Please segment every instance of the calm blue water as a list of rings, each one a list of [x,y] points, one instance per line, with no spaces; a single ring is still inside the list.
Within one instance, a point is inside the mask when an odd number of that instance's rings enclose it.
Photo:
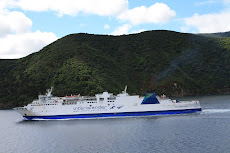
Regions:
[[[23,121],[23,118],[18,113],[11,110],[0,110],[0,152],[3,153],[38,153],[36,152],[49,153],[79,152],[81,153],[88,152],[99,153],[104,152],[109,153],[118,152],[143,153],[152,152],[163,153],[167,152],[174,153],[190,152],[205,153],[213,152],[218,153],[230,153],[230,95],[223,96],[214,96],[194,97],[186,98],[186,100],[192,99],[196,99],[200,100],[203,109],[203,113],[197,114],[150,117],[123,118],[107,119],[63,120],[65,121]]]

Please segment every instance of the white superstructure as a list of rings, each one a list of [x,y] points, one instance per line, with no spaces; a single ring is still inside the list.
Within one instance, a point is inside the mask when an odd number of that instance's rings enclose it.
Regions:
[[[141,97],[138,95],[133,95],[131,96],[126,92],[127,86],[124,91],[116,96],[111,93],[105,92],[101,94],[97,94],[94,96],[86,96],[74,95],[62,97],[53,97],[51,93],[53,88],[47,90],[47,94],[38,96],[39,99],[34,101],[26,106],[22,107],[17,107],[13,109],[18,111],[23,117],[30,120],[51,119],[58,119],[91,118],[107,117],[124,116],[139,116],[152,115],[171,114],[190,113],[194,112],[201,111],[201,109],[199,101],[182,101],[172,100],[164,96],[162,97],[157,96],[155,93],[148,93],[145,97]]]

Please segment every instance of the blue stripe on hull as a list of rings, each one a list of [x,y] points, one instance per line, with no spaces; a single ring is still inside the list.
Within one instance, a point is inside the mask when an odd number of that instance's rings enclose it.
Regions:
[[[63,115],[45,116],[22,116],[25,118],[29,120],[50,119],[74,119],[91,118],[100,118],[113,117],[117,117],[136,116],[148,116],[161,115],[178,114],[194,113],[202,110],[201,109],[201,108],[197,109],[193,109],[177,110],[157,111],[139,112],[131,112],[115,113],[111,113],[93,114],[83,114],[67,115]]]

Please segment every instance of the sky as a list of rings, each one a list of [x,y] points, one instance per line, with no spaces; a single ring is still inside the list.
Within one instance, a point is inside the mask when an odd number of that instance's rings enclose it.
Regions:
[[[116,35],[116,36],[152,30],[169,30],[188,33],[213,33],[230,31],[230,0],[0,0],[0,59],[16,59],[24,57],[32,53],[40,50],[47,45],[69,34],[78,33],[83,33],[109,35]]]

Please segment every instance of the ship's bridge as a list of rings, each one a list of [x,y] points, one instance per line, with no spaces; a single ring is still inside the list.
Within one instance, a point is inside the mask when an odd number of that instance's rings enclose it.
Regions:
[[[51,98],[51,96],[41,95],[38,96],[40,102],[43,101],[50,100]]]
[[[109,99],[107,98],[113,97],[113,94],[112,93],[108,93],[107,91],[105,92],[104,92],[101,94],[96,94],[97,102],[103,101],[107,101]]]
[[[38,98],[40,103],[43,103],[49,100],[51,100],[52,94],[51,94],[53,90],[53,87],[50,88],[52,89],[48,89],[46,95],[39,95]]]

